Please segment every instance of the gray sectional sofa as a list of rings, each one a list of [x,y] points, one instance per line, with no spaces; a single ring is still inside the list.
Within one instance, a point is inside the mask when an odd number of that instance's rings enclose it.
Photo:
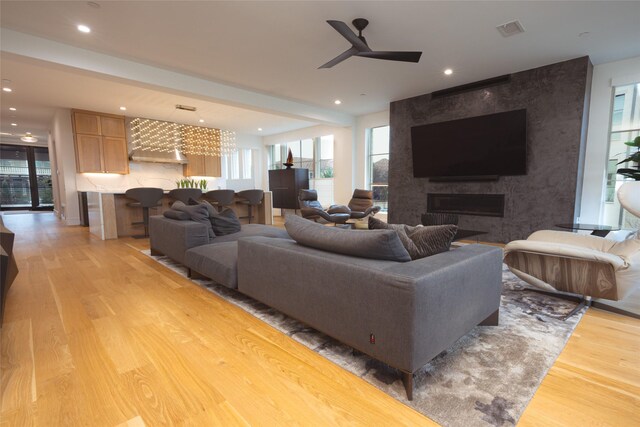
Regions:
[[[410,401],[413,393],[413,373],[477,325],[497,325],[501,290],[502,251],[498,248],[481,245],[470,245],[421,259],[406,262],[347,255],[361,235],[371,237],[388,246],[382,250],[397,251],[399,240],[393,230],[356,231],[331,229],[336,232],[361,234],[339,235],[347,243],[338,245],[337,252],[302,245],[291,239],[285,230],[261,225],[242,225],[242,232],[209,240],[204,226],[190,221],[179,221],[153,216],[150,221],[150,237],[152,253],[162,253],[186,265],[193,274],[203,275],[277,309],[342,342],[399,370]]]

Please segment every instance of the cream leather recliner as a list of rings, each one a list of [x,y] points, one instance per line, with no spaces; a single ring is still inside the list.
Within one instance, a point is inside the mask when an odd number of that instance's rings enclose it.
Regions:
[[[504,261],[515,275],[530,284],[545,291],[558,291],[611,300],[621,300],[636,288],[640,287],[640,236],[636,232],[634,237],[619,242],[596,236],[578,234],[562,231],[543,230],[535,232],[526,239],[511,242],[505,246]],[[640,216],[640,181],[625,183],[618,192],[618,197],[622,206],[636,216]]]

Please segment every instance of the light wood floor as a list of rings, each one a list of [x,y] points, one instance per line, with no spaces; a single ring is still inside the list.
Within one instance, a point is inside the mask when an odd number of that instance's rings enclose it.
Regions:
[[[103,242],[89,236],[87,228],[62,226],[52,215],[5,215],[5,225],[17,234],[16,252],[20,273],[9,294],[1,336],[1,387],[0,426],[55,425],[101,426],[210,425],[435,425],[431,421],[268,326],[139,253],[149,243],[145,240],[125,239]],[[589,309],[520,421],[522,425],[640,425],[640,321]]]

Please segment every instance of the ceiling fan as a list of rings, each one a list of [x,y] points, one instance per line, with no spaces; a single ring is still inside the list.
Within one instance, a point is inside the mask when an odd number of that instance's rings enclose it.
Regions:
[[[369,20],[362,18],[357,18],[352,21],[353,26],[359,31],[357,36],[344,22],[335,20],[329,20],[326,22],[330,25],[339,33],[352,44],[352,47],[328,62],[318,68],[330,68],[352,56],[356,56],[394,61],[413,62],[419,62],[422,52],[399,51],[373,51],[368,45],[364,37],[361,32],[368,26]]]

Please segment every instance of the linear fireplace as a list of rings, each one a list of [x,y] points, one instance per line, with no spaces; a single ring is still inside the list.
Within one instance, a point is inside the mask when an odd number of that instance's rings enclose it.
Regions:
[[[432,213],[449,213],[461,215],[472,215],[498,217],[504,217],[504,212],[505,194],[457,194],[427,193],[427,212]]]

